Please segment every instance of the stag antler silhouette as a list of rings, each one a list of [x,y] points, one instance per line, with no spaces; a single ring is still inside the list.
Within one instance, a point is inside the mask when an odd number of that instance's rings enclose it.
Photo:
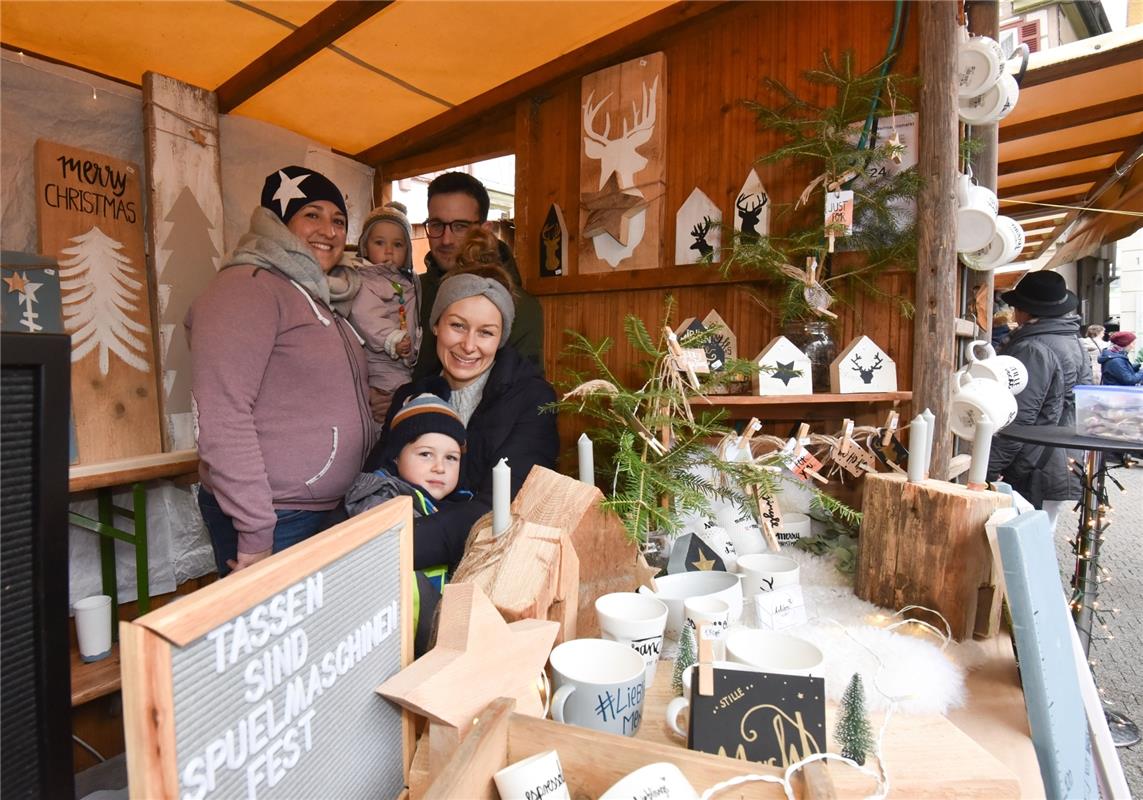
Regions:
[[[593,105],[594,91],[583,106],[583,123],[586,136],[585,152],[588,157],[602,161],[599,188],[603,188],[612,173],[618,173],[619,187],[625,189],[634,187],[634,175],[648,165],[648,160],[635,150],[650,140],[656,121],[656,105],[658,82],[657,76],[649,92],[645,82],[642,87],[642,111],[632,102],[632,124],[629,130],[628,123],[624,118],[622,136],[614,139],[607,138],[610,131],[610,114],[605,114],[605,122],[602,134],[594,131],[594,120],[597,113],[612,95],[608,94],[597,104]]]
[[[871,366],[865,367],[861,365],[860,357],[855,353],[852,357],[852,365],[859,373],[864,383],[869,385],[872,381],[874,371],[881,369],[883,365],[883,358],[881,354],[877,353]]]
[[[705,256],[713,252],[713,247],[707,243],[705,238],[711,227],[712,221],[710,217],[704,217],[703,221],[696,224],[690,233],[696,240],[688,249],[698,250],[701,256]]]

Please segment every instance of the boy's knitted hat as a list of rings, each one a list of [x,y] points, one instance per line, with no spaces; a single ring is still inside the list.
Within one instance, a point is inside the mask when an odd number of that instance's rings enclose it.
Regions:
[[[371,230],[376,223],[383,221],[391,222],[402,228],[406,241],[405,263],[401,266],[409,270],[413,269],[412,258],[412,232],[411,225],[407,217],[407,209],[402,203],[394,201],[373,209],[363,224],[358,242],[358,255],[363,261],[368,261],[367,241]]]
[[[260,205],[271,211],[287,224],[296,212],[307,204],[322,200],[330,201],[344,214],[348,215],[345,199],[338,187],[329,179],[317,171],[300,166],[292,165],[277,170],[266,177],[262,191]]]
[[[424,384],[430,390],[410,397],[392,417],[384,436],[384,460],[394,462],[404,447],[426,433],[439,433],[454,439],[463,451],[466,445],[466,429],[458,414],[448,400],[450,391],[444,379],[437,376]]]

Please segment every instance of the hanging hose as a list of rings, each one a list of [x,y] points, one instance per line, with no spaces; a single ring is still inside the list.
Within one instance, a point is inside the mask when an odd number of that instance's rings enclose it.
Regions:
[[[908,7],[903,0],[896,0],[892,35],[883,61],[878,91],[874,94],[870,109],[858,144],[858,150],[866,147],[875,122],[877,109],[881,92],[893,63],[897,57],[901,34],[907,19]]]

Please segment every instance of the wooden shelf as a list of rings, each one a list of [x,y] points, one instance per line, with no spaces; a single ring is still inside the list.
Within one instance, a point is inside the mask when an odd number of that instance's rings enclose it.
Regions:
[[[121,686],[119,644],[114,642],[110,655],[98,661],[86,663],[80,659],[77,647],[73,644],[71,652],[71,703],[73,707],[77,706],[119,690]]]
[[[691,401],[692,409],[725,409],[730,419],[747,419],[757,417],[762,420],[798,420],[829,419],[852,414],[852,406],[889,404],[894,406],[911,400],[912,391],[842,394],[828,393],[819,393],[807,395],[785,395],[765,396],[743,395],[710,395],[708,403],[700,399]]]
[[[198,474],[198,453],[194,448],[172,452],[124,459],[94,464],[71,466],[69,470],[69,492],[77,492],[164,478],[170,478]]]

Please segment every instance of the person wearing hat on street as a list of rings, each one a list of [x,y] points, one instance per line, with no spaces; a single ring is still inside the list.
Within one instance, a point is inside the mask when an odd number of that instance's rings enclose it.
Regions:
[[[348,216],[344,196],[330,180],[312,169],[288,165],[265,178],[260,206],[253,211],[250,228],[188,313],[184,323],[191,352],[191,375],[201,487],[198,500],[211,540],[220,576],[247,567],[344,519],[343,496],[360,471],[376,434],[369,403],[365,355],[359,335],[336,308],[347,298],[332,290],[326,276],[344,254]]]
[[[335,267],[330,276],[331,286],[345,285],[345,295],[352,296],[348,308],[349,319],[365,341],[371,401],[375,421],[383,421],[394,391],[400,386],[410,381],[421,341],[420,310],[420,278],[414,271],[412,259],[412,231],[402,203],[392,202],[371,211],[362,228],[356,257],[348,263]]]
[[[1143,383],[1143,366],[1133,365],[1130,356],[1135,347],[1136,336],[1133,332],[1119,331],[1109,336],[1110,344],[1098,358],[1102,369],[1102,385],[1135,386]]]
[[[483,228],[470,229],[457,255],[460,266],[440,283],[429,318],[441,372],[451,391],[450,401],[466,428],[467,448],[461,465],[460,484],[475,491],[471,502],[443,507],[438,513],[418,518],[414,523],[414,569],[443,564],[452,569],[461,561],[472,524],[492,508],[492,468],[504,457],[511,469],[511,495],[515,496],[534,465],[555,469],[559,446],[555,414],[541,409],[556,400],[555,391],[534,365],[508,343],[516,312],[510,280],[498,263],[499,255],[495,237]],[[422,394],[430,377],[405,385],[396,391],[380,441],[366,461],[366,471],[378,468],[392,452],[395,416],[407,398]]]
[[[1079,341],[1080,319],[1075,311],[1079,304],[1077,296],[1067,289],[1064,277],[1050,270],[1027,273],[1014,289],[1003,293],[1002,299],[1015,309],[1014,317],[1018,325],[1000,352],[1022,361],[1028,372],[1028,385],[1016,397],[1018,412],[1013,424],[1072,427],[1075,422],[1074,386],[1091,384],[1090,362]],[[1053,526],[1058,512],[1081,496],[1079,478],[1068,468],[1068,457],[1081,458],[1080,452],[1025,443],[997,436],[993,441],[988,470],[991,479],[999,476],[1035,506],[1048,512]]]

